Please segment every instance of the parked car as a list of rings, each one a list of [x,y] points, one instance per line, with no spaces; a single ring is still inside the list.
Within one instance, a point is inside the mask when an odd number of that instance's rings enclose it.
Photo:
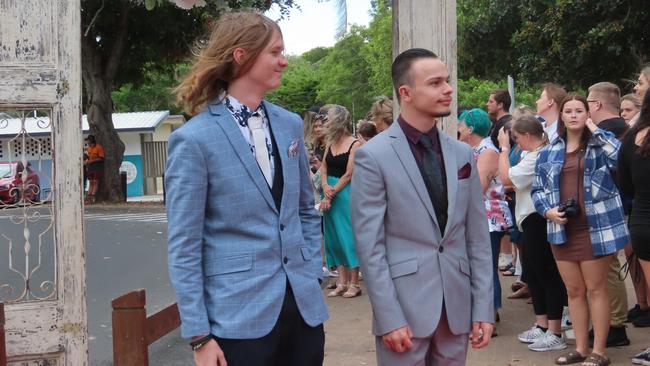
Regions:
[[[38,174],[31,167],[28,162],[26,170],[21,162],[0,162],[0,204],[17,204],[22,201],[26,203],[31,203],[40,201],[40,182]],[[25,183],[23,185],[22,174],[24,170],[27,175]]]

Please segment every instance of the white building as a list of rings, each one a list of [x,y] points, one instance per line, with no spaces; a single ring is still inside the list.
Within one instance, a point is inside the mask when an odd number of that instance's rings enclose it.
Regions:
[[[170,115],[168,111],[149,111],[151,112],[113,113],[113,124],[125,146],[125,150],[121,170],[127,171],[127,196],[131,197],[162,193],[162,177],[166,160],[167,144],[170,133],[185,122],[185,118],[180,115]],[[50,119],[46,117],[30,117],[25,119],[24,124],[17,118],[4,118],[0,115],[0,162],[19,161],[23,153],[34,169],[38,172],[41,183],[42,197],[46,197],[51,189],[52,171],[52,162],[51,147],[52,141]],[[89,134],[89,128],[85,114],[82,120],[84,135]]]

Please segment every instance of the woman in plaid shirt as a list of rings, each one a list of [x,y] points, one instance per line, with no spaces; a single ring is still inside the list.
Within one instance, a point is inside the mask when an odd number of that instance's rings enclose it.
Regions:
[[[541,151],[536,166],[536,176],[533,184],[532,195],[536,210],[548,220],[547,227],[548,236],[559,271],[567,289],[569,307],[576,339],[576,350],[563,355],[556,360],[556,364],[567,364],[585,361],[583,365],[607,365],[611,362],[605,355],[605,346],[609,323],[610,313],[606,278],[610,262],[614,254],[630,241],[620,196],[614,180],[615,171],[620,143],[611,133],[599,129],[589,117],[589,101],[580,95],[571,94],[566,97],[560,107],[561,112],[557,139]],[[594,330],[594,351],[589,355],[588,337],[589,309]],[[573,198],[576,208],[571,216],[559,206]],[[587,304],[587,295],[592,308]]]

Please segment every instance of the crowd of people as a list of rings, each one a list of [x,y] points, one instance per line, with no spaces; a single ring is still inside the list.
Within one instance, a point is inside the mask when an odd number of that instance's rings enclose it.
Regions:
[[[464,108],[459,115],[458,137],[440,131],[440,118],[450,115],[454,91],[447,66],[433,51],[414,47],[398,54],[391,65],[391,77],[400,113],[394,120],[394,104],[388,97],[375,101],[366,119],[355,124],[345,106],[330,104],[310,110],[304,118],[264,99],[268,92],[279,87],[287,62],[281,30],[275,22],[257,12],[224,13],[214,25],[211,37],[201,44],[188,74],[174,90],[179,105],[193,118],[170,135],[166,175],[168,230],[168,266],[180,313],[182,337],[190,338],[196,366],[323,365],[326,338],[323,325],[329,316],[320,283],[325,275],[337,277],[326,296],[350,298],[367,295],[372,307],[372,329],[378,366],[465,365],[468,347],[479,349],[489,346],[502,305],[499,272],[520,276],[510,298],[530,297],[534,315],[518,337],[531,351],[559,351],[568,347],[561,328],[571,325],[576,337],[575,349],[557,356],[556,364],[609,365],[605,347],[629,344],[624,321],[639,327],[649,326],[650,234],[650,133],[650,68],[642,69],[632,95],[621,98],[619,87],[606,81],[589,86],[587,97],[568,93],[558,84],[544,84],[534,110],[523,106],[510,116],[511,97],[506,90],[495,90],[487,97],[486,109]],[[625,249],[638,303],[629,311],[617,253]],[[631,358],[634,363],[650,365],[650,349]],[[96,162],[91,148],[86,164]]]
[[[517,336],[532,351],[556,351],[568,348],[563,330],[573,328],[576,339],[575,349],[558,357],[556,364],[584,362],[588,365],[608,364],[605,347],[630,345],[625,329],[626,321],[637,327],[650,327],[648,285],[650,281],[650,257],[647,247],[650,200],[650,179],[645,170],[650,147],[645,136],[650,125],[650,103],[646,97],[650,75],[650,67],[645,67],[639,74],[633,93],[621,96],[620,87],[608,82],[600,82],[589,87],[587,96],[567,92],[556,83],[543,83],[535,108],[520,105],[510,114],[511,99],[507,90],[493,90],[488,97],[485,108],[459,108],[457,139],[471,146],[480,180],[492,252],[493,297],[496,320],[503,303],[499,275],[519,277],[513,284],[510,299],[528,299],[534,314],[533,326]],[[355,297],[361,294],[359,266],[350,221],[350,202],[349,191],[356,148],[393,124],[393,105],[389,98],[381,97],[372,106],[365,120],[358,121],[354,130],[349,112],[340,105],[329,105],[306,112],[304,120],[306,146],[310,155],[317,206],[323,215],[324,253],[323,270],[326,276],[338,277],[327,296]],[[617,254],[624,250],[638,302],[628,311],[623,272]],[[631,358],[633,363],[650,365],[649,349]]]

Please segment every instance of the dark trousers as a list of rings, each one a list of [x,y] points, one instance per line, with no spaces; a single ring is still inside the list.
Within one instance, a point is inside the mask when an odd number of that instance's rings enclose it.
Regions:
[[[291,287],[287,280],[287,289],[278,321],[270,333],[263,337],[255,339],[231,339],[215,338],[224,352],[228,366],[322,366],[324,357],[324,348],[325,336],[322,324],[312,327],[306,324],[299,312]]]
[[[490,236],[492,253],[493,282],[493,302],[495,311],[500,309],[502,305],[502,301],[501,297],[502,291],[500,283],[498,268],[498,259],[500,250],[501,240],[507,232],[490,232]]]
[[[562,318],[563,306],[567,304],[567,295],[564,283],[561,278],[549,244],[547,240],[546,221],[540,214],[532,213],[522,223],[522,247],[520,258],[525,269],[526,279],[533,302],[534,311],[536,315],[547,315],[549,320],[558,320]]]

